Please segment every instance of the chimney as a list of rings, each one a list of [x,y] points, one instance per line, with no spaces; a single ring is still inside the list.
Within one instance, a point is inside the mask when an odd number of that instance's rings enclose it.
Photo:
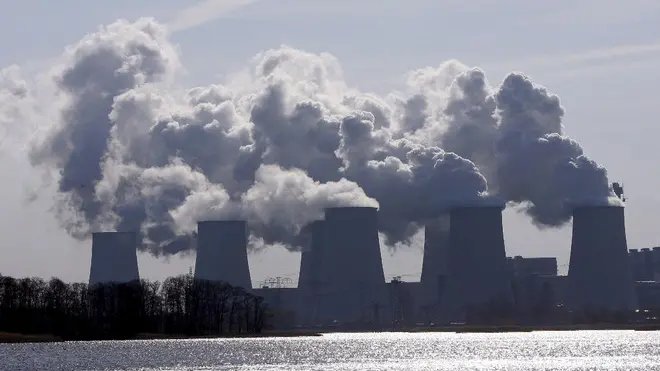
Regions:
[[[508,306],[512,305],[513,299],[511,280],[506,257],[502,223],[502,214],[503,206],[468,206],[453,208],[450,212],[449,264],[448,269],[446,300],[442,300],[443,318],[450,321],[464,321],[468,311],[472,308],[483,309],[493,305]]]
[[[320,280],[321,258],[325,241],[325,221],[314,221],[307,227],[308,239],[301,253],[301,261],[298,285],[299,296],[301,300],[300,307],[300,311],[303,315],[302,322],[305,324],[316,324],[317,320],[316,315],[319,297],[318,292]]]
[[[420,303],[424,308],[419,308],[433,317],[439,309],[438,306],[442,299],[448,264],[449,232],[450,220],[449,214],[425,221],[425,237],[421,277],[422,297]]]
[[[247,249],[247,223],[243,221],[204,221],[198,222],[197,245],[197,252],[195,270],[195,279],[214,281],[223,281],[233,286],[251,290],[252,286],[248,262]]]
[[[135,280],[139,280],[139,271],[137,259],[137,233],[131,232],[98,232],[92,234],[92,253],[89,282],[90,286],[101,283],[127,283]]]
[[[609,310],[628,310],[636,308],[636,301],[631,270],[628,261],[624,214],[624,208],[619,206],[591,206],[576,208],[573,212],[573,224],[572,239],[568,277],[568,303],[571,309],[576,310],[584,309]]]
[[[390,318],[385,314],[389,303],[380,250],[378,231],[378,216],[376,208],[366,207],[338,207],[325,209],[325,244],[321,258],[322,265],[320,271],[320,287],[324,320],[337,320],[341,322],[361,322],[382,323]]]

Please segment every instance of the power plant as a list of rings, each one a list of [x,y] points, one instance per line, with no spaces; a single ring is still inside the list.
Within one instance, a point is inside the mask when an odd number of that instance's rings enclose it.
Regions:
[[[384,274],[378,234],[378,209],[371,207],[337,207],[325,209],[325,217],[306,226],[300,234],[302,244],[298,288],[286,287],[287,278],[280,278],[251,292],[264,298],[271,308],[295,314],[295,323],[300,326],[373,325],[431,323],[445,324],[468,321],[475,311],[483,313],[511,310],[522,320],[532,321],[539,313],[549,316],[559,307],[575,312],[629,310],[660,301],[660,286],[654,283],[660,272],[660,247],[628,251],[623,206],[581,206],[573,210],[573,229],[568,276],[560,276],[556,257],[525,258],[518,256],[507,258],[502,223],[502,205],[472,205],[451,208],[448,213],[424,221],[424,251],[420,282],[404,282],[398,277],[387,283]],[[195,278],[225,282],[238,287],[252,289],[247,250],[248,232],[247,221],[202,221],[198,223]],[[112,282],[123,283],[139,279],[136,251],[138,234],[131,232],[93,233],[90,285]]]
[[[442,315],[445,320],[452,321],[463,321],[469,309],[492,305],[507,305],[513,302],[510,275],[507,268],[507,264],[502,224],[502,214],[503,206],[467,206],[455,208],[450,211],[449,246],[449,263],[447,281],[447,300],[443,300],[442,307]]]
[[[182,57],[156,20],[119,21],[88,35],[68,48],[48,75],[59,83],[42,90],[41,81],[9,76],[10,90],[0,87],[11,139],[30,144],[17,151],[37,173],[49,174],[39,188],[54,194],[52,211],[63,232],[75,240],[87,240],[88,230],[114,223],[121,232],[93,233],[89,284],[138,280],[137,247],[157,258],[196,251],[194,280],[222,282],[249,292],[231,307],[254,305],[254,316],[220,313],[237,332],[269,316],[311,326],[375,327],[387,324],[430,325],[468,323],[479,317],[492,324],[515,315],[533,322],[535,316],[583,312],[597,322],[603,312],[639,310],[638,281],[650,288],[660,276],[660,250],[627,251],[623,183],[610,183],[607,170],[563,129],[568,112],[557,95],[521,72],[508,72],[496,87],[481,69],[451,67],[438,84],[416,68],[406,92],[373,93],[348,85],[334,56],[281,47],[259,53],[250,60],[240,80],[228,79],[226,87],[210,84],[189,90],[173,87]],[[573,221],[568,272],[553,258],[507,258],[502,214],[506,204],[515,205],[537,228],[558,228]],[[311,242],[301,250],[300,271],[254,283],[247,252],[253,241],[298,254],[300,227],[311,222]],[[421,272],[409,272],[386,280],[379,239],[382,232],[394,249],[409,244],[422,226],[425,239]],[[203,317],[219,310],[174,299],[198,286],[218,297],[223,285],[184,285],[166,299],[177,327],[194,327],[183,317]],[[263,255],[274,260],[264,271],[290,271],[273,250]],[[13,131],[26,121],[38,124],[38,135]],[[156,95],[142,97],[145,83],[162,86]],[[136,311],[127,324],[149,317]],[[404,282],[401,278],[420,274],[420,282]],[[167,290],[187,277],[162,284]],[[286,287],[299,274],[299,287]],[[239,220],[199,220],[213,216]],[[260,310],[264,301],[272,312]],[[558,246],[557,256],[567,249]]]
[[[301,302],[300,305],[302,318],[301,321],[305,324],[311,324],[316,323],[316,316],[318,309],[319,291],[321,280],[322,257],[324,253],[325,239],[325,221],[320,220],[312,222],[307,230],[308,238],[306,246],[302,251],[298,284],[298,294]]]
[[[247,242],[248,234],[246,221],[202,221],[198,223],[197,238],[197,252],[195,268],[195,278],[212,281],[222,281],[234,286],[251,289],[252,285],[247,254]]]
[[[132,281],[139,280],[139,272],[137,258],[137,234],[133,232],[98,232],[92,234],[92,253],[90,270],[89,285],[112,283],[127,283]]]
[[[449,238],[450,216],[446,214],[436,218],[428,220],[425,223],[423,255],[421,277],[420,278],[423,301],[421,305],[431,318],[435,317],[439,311],[439,305],[444,295],[448,264]]]
[[[631,268],[627,261],[628,253],[625,228],[624,207],[618,206],[590,206],[576,208],[573,213],[573,229],[568,277],[568,303],[573,310],[628,310],[636,308],[636,301]]]
[[[366,207],[338,207],[325,209],[325,244],[320,255],[320,278],[319,295],[321,296],[320,315],[323,321],[359,322],[377,323],[386,319],[386,311],[388,307],[388,297],[380,251],[378,231],[378,213],[376,208]]]

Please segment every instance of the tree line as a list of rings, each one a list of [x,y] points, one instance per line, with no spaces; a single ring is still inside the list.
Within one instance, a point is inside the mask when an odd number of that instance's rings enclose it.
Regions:
[[[239,287],[234,287],[226,283],[193,279],[192,273],[168,278],[162,282],[143,280],[120,284],[112,283],[89,286],[83,283],[66,283],[56,278],[46,281],[40,278],[26,278],[18,279],[0,275],[0,332],[28,334],[52,334],[68,340],[125,339],[135,338],[139,334],[178,336],[232,336],[238,334],[259,333],[267,326],[268,309],[262,298],[254,295]]]

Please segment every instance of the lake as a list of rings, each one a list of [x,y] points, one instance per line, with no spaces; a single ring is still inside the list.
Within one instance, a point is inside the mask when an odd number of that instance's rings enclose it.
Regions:
[[[38,344],[0,344],[0,371],[24,370],[28,371],[55,370],[133,370],[137,371],[200,370],[401,370],[409,371],[432,370],[660,370],[660,332],[609,331],[506,333],[496,334],[412,333],[330,334],[319,337],[240,339],[77,342]]]

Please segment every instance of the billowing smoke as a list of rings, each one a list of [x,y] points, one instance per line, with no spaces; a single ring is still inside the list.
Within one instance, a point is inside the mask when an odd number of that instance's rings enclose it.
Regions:
[[[564,114],[559,98],[520,73],[510,73],[497,90],[491,92],[482,70],[471,69],[459,76],[454,83],[454,93],[445,109],[448,129],[442,138],[444,147],[476,162],[488,178],[491,189],[505,200],[522,205],[538,226],[559,226],[570,220],[573,208],[577,205],[612,204],[620,203],[613,193],[604,168],[585,156],[582,148],[577,142],[563,135],[562,119]]]
[[[301,229],[310,222],[323,217],[323,208],[337,206],[379,206],[380,229],[391,244],[408,242],[424,221],[441,215],[454,205],[513,202],[522,204],[538,224],[559,225],[569,217],[571,204],[605,201],[611,196],[605,171],[583,155],[579,144],[561,135],[561,120],[564,111],[556,97],[519,74],[510,74],[498,89],[491,89],[483,72],[450,60],[436,69],[427,68],[409,73],[410,96],[365,94],[346,85],[339,62],[329,54],[312,54],[284,46],[255,56],[244,70],[223,82],[181,91],[173,85],[180,67],[179,57],[164,28],[152,19],[141,19],[133,23],[122,20],[100,29],[66,50],[61,64],[50,71],[58,98],[42,103],[58,106],[45,112],[58,112],[55,120],[42,119],[28,155],[34,166],[57,174],[59,199],[57,207],[59,220],[72,236],[83,239],[95,230],[139,230],[144,248],[155,254],[170,254],[192,248],[197,220],[211,219],[248,219],[253,241],[267,244],[282,243],[295,250]]]
[[[5,155],[11,154],[16,150],[16,146],[21,140],[29,130],[25,125],[21,125],[25,118],[24,114],[29,111],[29,92],[27,82],[21,77],[20,70],[17,66],[11,66],[4,69],[0,68],[0,152],[4,152]]]

